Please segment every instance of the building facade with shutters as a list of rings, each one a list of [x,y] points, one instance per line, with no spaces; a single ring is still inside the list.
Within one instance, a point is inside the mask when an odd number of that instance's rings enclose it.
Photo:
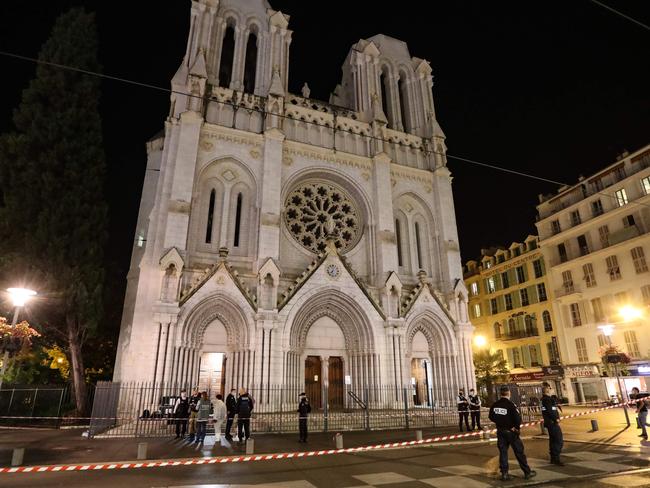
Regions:
[[[148,158],[115,368],[115,380],[195,383],[219,393],[238,387],[285,385],[310,391],[315,404],[322,384],[331,391],[375,385],[421,385],[429,392],[423,402],[451,403],[458,387],[475,387],[471,343],[473,326],[469,322],[444,135],[434,115],[431,67],[427,61],[410,55],[405,42],[381,34],[356,42],[344,60],[341,83],[335,87],[328,102],[312,99],[306,83],[300,95],[289,93],[289,16],[273,9],[265,0],[194,0],[191,5],[189,34],[185,56],[173,79],[169,113],[162,132],[147,143]],[[342,403],[341,393],[329,394],[330,407]]]
[[[537,226],[542,251],[546,260],[561,340],[560,355],[571,382],[568,396],[576,401],[606,398],[616,393],[614,381],[602,381],[603,367],[600,354],[609,343],[602,326],[612,325],[611,343],[630,356],[632,362],[627,368],[631,376],[626,380],[625,389],[638,386],[646,390],[645,375],[649,370],[650,344],[649,324],[650,276],[648,261],[650,257],[650,145],[621,157],[611,165],[570,187],[566,186],[553,195],[540,196]],[[626,309],[638,312],[641,316],[630,319]]]
[[[475,350],[485,347],[497,352],[507,361],[513,384],[541,387],[543,381],[555,382],[559,392],[561,373],[559,363],[557,329],[553,316],[551,298],[549,292],[546,267],[536,236],[528,236],[523,243],[514,242],[507,248],[484,250],[480,260],[468,261],[465,266],[465,283],[469,293],[469,304],[470,318],[475,328],[475,335],[486,338],[486,344],[475,344]]]

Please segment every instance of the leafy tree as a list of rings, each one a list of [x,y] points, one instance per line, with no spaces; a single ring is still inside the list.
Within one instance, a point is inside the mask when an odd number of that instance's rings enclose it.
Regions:
[[[102,313],[103,249],[105,243],[107,210],[103,194],[105,175],[105,160],[102,143],[101,121],[98,113],[99,81],[97,77],[44,64],[38,64],[34,78],[23,92],[21,102],[14,114],[15,131],[4,136],[0,142],[0,174],[3,197],[0,201],[0,255],[3,274],[36,288],[41,298],[30,310],[39,316],[33,321],[46,334],[58,334],[66,340],[76,405],[79,412],[86,412],[86,388],[82,350],[85,340],[95,332]],[[77,8],[59,16],[39,55],[39,61],[72,66],[83,70],[99,71],[94,15]]]
[[[474,362],[476,379],[478,388],[487,390],[488,404],[494,403],[494,387],[496,383],[507,382],[509,371],[506,360],[499,353],[488,350],[480,350],[474,354]]]

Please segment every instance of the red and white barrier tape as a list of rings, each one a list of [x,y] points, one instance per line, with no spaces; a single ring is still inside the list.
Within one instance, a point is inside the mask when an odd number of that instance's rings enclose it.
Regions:
[[[477,436],[481,436],[484,432],[495,433],[498,429],[492,429],[487,431],[480,431],[440,436],[419,440],[404,441],[339,449],[297,452],[236,456],[228,456],[174,460],[162,460],[146,462],[123,462],[34,466],[6,467],[0,467],[0,473],[30,473],[53,472],[86,471],[126,469],[214,464],[237,463],[255,461],[259,461],[304,458],[338,454],[349,454],[386,449],[409,447]],[[618,404],[560,417],[562,420],[574,418],[623,406],[623,404]],[[525,428],[540,424],[542,420],[522,424],[520,428]],[[630,401],[627,405],[635,403]]]

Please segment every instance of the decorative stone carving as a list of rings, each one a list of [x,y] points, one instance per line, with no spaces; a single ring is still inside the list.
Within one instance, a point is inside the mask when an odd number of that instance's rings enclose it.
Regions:
[[[284,213],[286,225],[293,236],[303,247],[315,253],[323,252],[326,247],[326,238],[328,234],[328,221],[335,230],[336,234],[335,245],[341,251],[349,250],[358,242],[362,233],[359,210],[353,200],[340,188],[330,183],[313,182],[304,184],[294,190],[289,194],[285,203],[286,210]]]

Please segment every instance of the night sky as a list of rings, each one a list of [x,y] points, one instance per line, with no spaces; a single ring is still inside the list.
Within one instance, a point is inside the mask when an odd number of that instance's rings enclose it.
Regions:
[[[407,41],[411,55],[430,60],[434,75],[434,95],[438,119],[447,136],[448,153],[571,183],[613,162],[623,149],[634,150],[650,142],[650,64],[648,60],[650,32],[586,0],[521,2],[505,1],[391,2],[392,9],[378,8],[379,1],[311,1],[271,0],[272,7],[291,15],[290,27],[294,32],[291,48],[290,90],[297,94],[305,80],[311,85],[311,97],[326,100],[340,78],[340,67],[352,43],[380,32]],[[167,87],[184,54],[190,11],[190,1],[59,1],[5,2],[0,3],[0,49],[35,57],[58,14],[77,4],[97,13],[101,61],[105,73]],[[123,288],[129,262],[145,164],[145,141],[161,129],[170,104],[167,93],[104,80],[102,106],[108,169],[107,193],[110,207],[110,241],[107,251],[110,286]],[[537,194],[556,190],[553,185],[476,166],[450,159],[463,261],[478,256],[481,248],[520,240],[533,231]],[[0,57],[3,90],[0,99],[0,131],[10,130],[12,112],[35,68],[31,63]],[[650,1],[603,1],[646,24],[650,24]],[[433,14],[423,12],[423,5],[432,6]]]

